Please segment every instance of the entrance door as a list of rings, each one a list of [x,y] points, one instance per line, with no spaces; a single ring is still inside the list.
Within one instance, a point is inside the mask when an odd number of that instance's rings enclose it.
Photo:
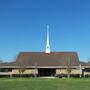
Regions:
[[[49,69],[43,68],[45,69],[38,69],[38,72],[39,76],[54,76],[56,72],[55,71],[57,70],[53,69]]]

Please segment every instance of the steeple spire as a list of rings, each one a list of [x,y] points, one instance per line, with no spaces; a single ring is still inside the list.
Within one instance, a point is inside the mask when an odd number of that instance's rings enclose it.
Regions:
[[[47,38],[46,49],[45,53],[50,53],[50,48],[49,37],[49,25],[47,25]]]

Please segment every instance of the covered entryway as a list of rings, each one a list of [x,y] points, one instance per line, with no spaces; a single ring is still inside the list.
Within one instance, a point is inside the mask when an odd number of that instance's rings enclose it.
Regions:
[[[41,76],[54,76],[56,72],[56,69],[43,68],[39,69],[38,70],[38,75]]]

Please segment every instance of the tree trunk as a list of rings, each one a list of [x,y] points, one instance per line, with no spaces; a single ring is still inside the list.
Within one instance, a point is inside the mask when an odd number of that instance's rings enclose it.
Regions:
[[[68,80],[70,77],[70,73],[67,74]]]

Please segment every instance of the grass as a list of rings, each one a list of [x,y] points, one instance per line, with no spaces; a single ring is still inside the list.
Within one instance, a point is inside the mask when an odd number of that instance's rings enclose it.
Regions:
[[[51,79],[35,78],[18,78],[14,79],[16,78],[11,79],[7,78],[0,78],[0,90],[90,90],[90,79],[89,78],[87,79],[82,78],[84,79],[61,79],[57,78]]]

